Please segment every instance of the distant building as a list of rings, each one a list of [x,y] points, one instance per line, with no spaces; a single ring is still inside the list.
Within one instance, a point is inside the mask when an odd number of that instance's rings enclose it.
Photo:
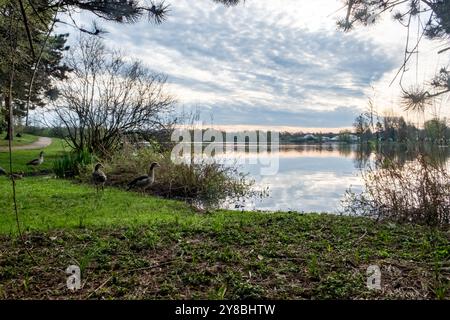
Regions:
[[[331,137],[330,141],[334,141],[335,142],[340,141],[340,136],[336,136],[332,138]]]
[[[319,139],[314,135],[312,134],[308,134],[304,136],[303,139],[306,140],[315,140]]]

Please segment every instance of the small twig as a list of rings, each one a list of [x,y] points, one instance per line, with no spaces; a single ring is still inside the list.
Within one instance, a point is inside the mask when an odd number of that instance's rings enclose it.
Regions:
[[[438,50],[438,54],[444,53],[445,52],[449,50],[450,50],[450,47],[448,47],[443,49],[439,51]]]
[[[358,238],[357,242],[361,241],[367,234],[367,230],[365,230],[364,234]]]

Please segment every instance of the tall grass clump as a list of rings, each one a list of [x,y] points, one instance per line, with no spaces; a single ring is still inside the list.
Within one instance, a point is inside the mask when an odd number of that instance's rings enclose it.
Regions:
[[[264,194],[253,189],[254,182],[247,179],[246,175],[240,174],[236,167],[220,164],[214,161],[203,161],[191,165],[187,164],[176,164],[171,161],[170,152],[157,152],[151,148],[136,149],[132,147],[125,147],[103,163],[108,177],[107,185],[123,188],[126,188],[128,183],[138,176],[147,173],[150,162],[158,162],[161,166],[155,173],[155,183],[144,191],[139,189],[137,191],[168,198],[184,200],[200,208],[215,208],[224,204],[238,202],[250,197],[260,197]],[[88,167],[81,176],[84,181],[89,182],[92,167]]]
[[[60,178],[64,178],[78,176],[83,170],[87,166],[93,163],[95,157],[86,149],[79,151],[73,151],[65,154],[61,157],[57,159],[53,162],[53,170],[56,176]]]
[[[450,177],[449,170],[445,164],[431,161],[427,156],[420,154],[415,161],[401,163],[384,159],[380,165],[368,168],[363,174],[364,186],[364,191],[358,195],[348,190],[344,203],[344,211],[352,214],[374,217],[378,219],[421,224],[432,226],[448,226],[450,222]]]

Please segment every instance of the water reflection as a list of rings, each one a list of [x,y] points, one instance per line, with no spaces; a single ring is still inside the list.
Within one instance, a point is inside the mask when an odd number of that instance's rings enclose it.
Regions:
[[[325,144],[321,145],[283,145],[276,154],[259,154],[258,157],[279,157],[279,169],[276,175],[263,177],[260,173],[260,165],[247,163],[240,166],[241,171],[249,174],[256,182],[258,188],[269,188],[270,196],[262,200],[250,199],[244,205],[245,210],[255,210],[315,212],[338,212],[345,192],[349,188],[356,192],[362,191],[363,183],[360,175],[362,170],[372,163],[381,163],[387,159],[397,161],[404,164],[415,159],[419,151],[426,153],[431,161],[443,164],[449,163],[450,151],[449,147],[426,146],[384,145],[375,152],[366,146],[342,144]],[[247,158],[256,157],[255,153],[248,152],[244,153],[224,154],[217,157],[222,158],[231,163],[238,160],[242,163]]]
[[[377,148],[378,161],[382,161],[386,159],[393,161],[400,164],[404,164],[408,162],[412,161],[416,159],[419,153],[425,155],[429,161],[435,164],[442,166],[448,164],[450,157],[450,148],[447,146],[441,146],[428,144],[406,145],[402,144],[402,145],[391,144],[393,145],[384,145]]]

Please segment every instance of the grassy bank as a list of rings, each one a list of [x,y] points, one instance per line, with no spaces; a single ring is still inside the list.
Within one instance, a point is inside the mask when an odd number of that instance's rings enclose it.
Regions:
[[[450,244],[448,231],[434,231],[423,227],[376,223],[368,219],[314,214],[303,215],[292,213],[250,213],[219,211],[211,214],[198,214],[182,203],[108,189],[98,198],[92,187],[46,177],[21,179],[17,184],[20,215],[26,234],[26,243],[37,264],[31,260],[16,233],[10,199],[10,189],[5,177],[0,180],[0,288],[0,298],[93,298],[117,299],[192,298],[237,299],[250,298],[305,299],[423,298],[427,299],[450,298]],[[82,270],[83,289],[71,294],[65,287],[66,276],[63,271],[69,264],[78,264]],[[382,291],[373,291],[366,289],[366,267],[374,264],[379,265],[382,272]]]
[[[51,170],[53,166],[53,162],[56,158],[60,157],[63,153],[65,148],[65,143],[63,140],[56,138],[52,138],[52,143],[47,147],[42,149],[26,150],[15,150],[12,155],[13,161],[13,172],[17,172],[22,171],[26,173],[32,173],[37,170],[46,171]],[[45,161],[38,169],[34,170],[31,168],[26,166],[27,162],[38,157],[40,151],[45,151]],[[9,169],[9,153],[0,151],[0,166],[5,169]]]
[[[22,136],[20,137],[14,137],[13,142],[13,146],[20,146],[33,143],[34,142],[38,140],[38,137],[34,135],[26,134],[22,134]],[[0,135],[0,147],[7,147],[9,143],[8,140],[5,140],[6,134],[6,133]]]

